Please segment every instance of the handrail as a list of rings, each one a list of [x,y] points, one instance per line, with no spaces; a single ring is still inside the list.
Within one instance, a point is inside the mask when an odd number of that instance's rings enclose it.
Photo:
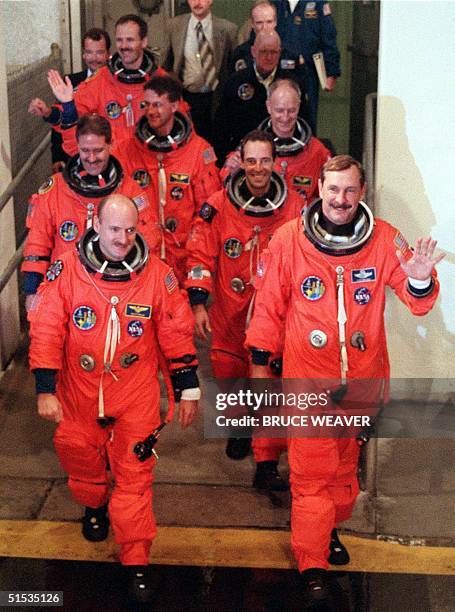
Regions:
[[[27,160],[21,169],[10,183],[4,192],[0,196],[0,212],[2,211],[18,186],[35,162],[46,150],[51,140],[51,134],[49,131]]]
[[[364,131],[363,148],[363,162],[367,183],[367,188],[366,201],[370,208],[374,211],[374,182],[375,142],[376,113],[375,108],[377,101],[377,93],[371,93],[366,96],[365,101]]]
[[[0,197],[0,213],[8,202],[16,189],[36,160],[46,151],[51,139],[51,133],[49,132],[35,149],[17,174]],[[6,267],[0,276],[0,294],[5,287],[21,261],[25,243],[25,237],[9,261]]]
[[[25,237],[20,245],[11,258],[6,267],[3,273],[0,277],[0,294],[8,283],[11,277],[19,265],[22,259],[22,256],[25,244]]]

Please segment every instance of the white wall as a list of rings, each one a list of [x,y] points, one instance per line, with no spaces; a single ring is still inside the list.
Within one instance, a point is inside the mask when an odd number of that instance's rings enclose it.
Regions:
[[[6,43],[6,63],[8,67],[26,65],[49,55],[51,43],[56,42],[61,46],[60,35],[60,0],[0,0],[0,11],[3,19]]]
[[[439,247],[448,254],[438,268],[442,288],[440,297],[433,311],[424,318],[412,317],[397,299],[390,296],[387,317],[388,334],[393,376],[407,378],[453,378],[455,358],[455,192],[453,188],[455,173],[455,98],[454,77],[455,55],[455,3],[450,1],[430,2],[385,0],[381,6],[379,61],[377,152],[375,208],[377,215],[397,226],[412,244],[417,237],[430,234],[439,241]]]

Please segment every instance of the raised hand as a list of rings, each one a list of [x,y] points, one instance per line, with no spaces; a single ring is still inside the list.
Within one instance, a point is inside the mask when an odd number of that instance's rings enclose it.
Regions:
[[[73,86],[68,76],[63,80],[61,76],[57,70],[52,69],[48,71],[48,82],[50,86],[55,97],[62,103],[69,102],[73,100]]]
[[[429,237],[417,239],[416,245],[411,258],[408,261],[399,250],[396,251],[401,267],[408,277],[418,280],[425,280],[429,278],[436,264],[440,262],[445,256],[445,252],[434,257],[434,253],[437,241]]]

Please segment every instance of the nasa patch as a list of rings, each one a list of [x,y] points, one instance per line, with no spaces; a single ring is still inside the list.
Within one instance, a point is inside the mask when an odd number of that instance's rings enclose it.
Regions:
[[[362,305],[367,305],[371,298],[371,294],[367,287],[360,287],[355,291],[354,295],[354,299],[357,304]]]
[[[141,337],[144,331],[143,323],[142,322],[137,320],[133,320],[128,323],[127,330],[128,334],[132,337]]]
[[[62,223],[59,229],[59,234],[63,241],[68,242],[75,240],[77,238],[79,231],[77,226],[75,222],[68,220]]]
[[[245,59],[241,58],[235,62],[234,70],[237,71],[245,69],[247,66]]]
[[[171,191],[171,198],[178,201],[182,199],[184,194],[183,188],[179,186],[175,186],[177,187],[173,187]]]
[[[311,301],[315,301],[321,299],[325,292],[325,285],[323,281],[319,277],[315,276],[308,276],[302,281],[301,286],[301,292],[303,296],[307,299]]]
[[[133,179],[138,183],[140,187],[145,188],[149,186],[150,182],[150,176],[146,169],[138,169],[134,172],[133,177]]]
[[[63,263],[61,260],[57,260],[51,264],[46,273],[46,279],[49,281],[53,281],[59,276],[63,269]]]
[[[248,101],[252,99],[254,95],[255,91],[254,87],[249,83],[244,83],[239,86],[237,93],[239,98],[244,101]]]
[[[118,102],[114,101],[110,101],[106,106],[106,112],[110,119],[116,119],[120,117],[122,113],[122,108],[121,106]]]
[[[78,329],[85,331],[92,329],[95,325],[97,319],[95,311],[89,306],[83,305],[75,309],[72,316],[73,322]]]
[[[242,254],[243,250],[243,246],[240,240],[236,238],[230,238],[225,241],[224,246],[224,252],[229,258],[236,259]]]

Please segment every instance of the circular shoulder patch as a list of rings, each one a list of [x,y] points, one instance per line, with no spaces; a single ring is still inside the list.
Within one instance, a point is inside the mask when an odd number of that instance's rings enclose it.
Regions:
[[[236,238],[230,238],[225,241],[224,246],[224,251],[226,255],[230,258],[234,259],[239,258],[243,251],[243,246],[240,240]]]
[[[252,99],[255,93],[255,90],[252,84],[248,83],[244,83],[239,86],[239,87],[237,92],[240,99],[244,101],[248,101]]]
[[[354,294],[354,299],[357,304],[362,305],[367,305],[371,298],[371,294],[368,288],[364,287],[361,287],[357,289],[356,290]]]
[[[142,322],[138,320],[133,320],[128,323],[127,330],[128,334],[132,337],[141,337],[144,331],[144,327]]]
[[[79,233],[78,227],[75,222],[68,220],[69,221],[64,221],[61,225],[59,229],[59,234],[62,239],[66,242],[72,241],[76,239]]]
[[[315,276],[308,276],[302,281],[301,286],[301,291],[303,296],[310,301],[314,301],[318,300],[324,296],[325,290],[325,285],[323,281],[319,277]]]
[[[91,307],[83,305],[85,306],[80,306],[74,310],[72,318],[73,318],[73,322],[76,327],[81,330],[90,330],[95,326],[97,317],[95,311]]]
[[[46,273],[46,279],[49,281],[53,281],[59,276],[62,271],[64,266],[62,261],[61,260],[57,260],[51,264]]]
[[[121,105],[117,102],[116,101],[112,101],[108,103],[107,103],[106,107],[105,107],[107,115],[112,119],[116,119],[120,117],[122,113],[122,109]]]
[[[54,181],[53,177],[50,177],[39,187],[38,192],[40,194],[44,194],[48,192],[52,189],[54,185]]]
[[[146,169],[137,169],[134,173],[133,175],[133,179],[138,183],[140,187],[144,188],[149,186],[150,182],[150,176]]]
[[[176,186],[172,188],[171,193],[171,198],[178,201],[182,199],[184,195],[184,193],[183,188],[179,186]]]

